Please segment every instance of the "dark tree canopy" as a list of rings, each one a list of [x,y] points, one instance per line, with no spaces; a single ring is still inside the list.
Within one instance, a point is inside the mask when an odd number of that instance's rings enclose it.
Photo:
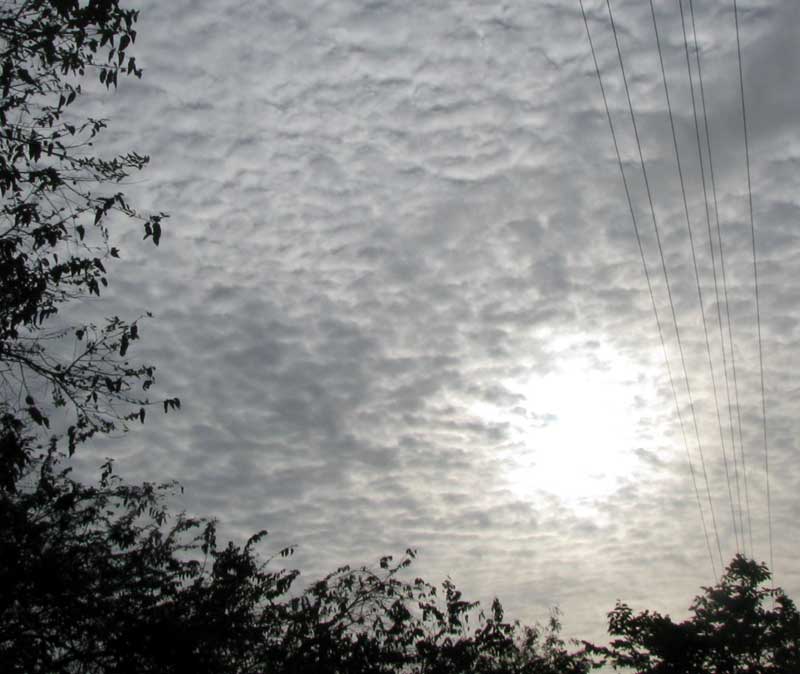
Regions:
[[[589,646],[591,651],[616,667],[649,674],[795,674],[800,671],[800,616],[794,603],[782,590],[765,587],[771,576],[766,566],[741,556],[735,556],[717,586],[705,588],[691,606],[692,618],[676,623],[668,616],[648,611],[636,614],[625,603],[619,603],[609,615],[609,633],[614,639],[608,647]]]
[[[570,652],[558,635],[559,624],[555,619],[545,628],[526,627],[506,620],[499,600],[485,613],[447,580],[440,588],[407,576],[414,554],[410,549],[399,562],[384,556],[375,568],[343,566],[302,591],[292,591],[298,572],[270,568],[277,560],[261,561],[255,548],[266,532],[258,533],[242,546],[217,547],[213,521],[170,515],[162,500],[175,485],[125,485],[106,463],[97,486],[87,486],[70,478],[54,454],[38,464],[34,488],[0,495],[0,661],[8,674],[39,672],[145,672],[408,673],[584,674],[589,668],[587,657]],[[291,554],[291,549],[279,551],[277,562]]]
[[[129,50],[136,38],[137,11],[121,7],[119,0],[12,0],[0,4],[0,280],[0,434],[2,467],[20,470],[27,459],[20,440],[24,429],[47,432],[56,409],[65,429],[70,452],[82,440],[98,432],[109,432],[133,419],[144,419],[148,388],[153,384],[154,366],[131,363],[126,352],[139,335],[139,324],[113,317],[93,325],[74,325],[53,319],[67,302],[97,294],[107,285],[106,264],[120,252],[110,244],[109,226],[121,216],[141,220],[145,236],[158,245],[164,213],[143,217],[126,200],[118,185],[133,171],[141,170],[149,159],[134,152],[107,159],[95,153],[93,145],[108,122],[80,115],[81,80],[94,77],[106,88],[115,88],[121,75],[142,76]]]

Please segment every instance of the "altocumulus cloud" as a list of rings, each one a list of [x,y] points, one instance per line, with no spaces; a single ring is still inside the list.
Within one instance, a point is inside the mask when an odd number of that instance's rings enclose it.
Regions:
[[[146,77],[95,103],[111,120],[110,149],[135,149],[153,157],[143,179],[128,190],[141,206],[173,214],[156,255],[125,233],[110,295],[96,309],[129,315],[152,311],[139,352],[159,362],[161,388],[182,398],[185,408],[97,451],[114,454],[130,479],[180,478],[187,510],[220,516],[225,534],[240,536],[266,526],[275,545],[300,544],[296,560],[310,575],[415,545],[421,550],[418,572],[434,579],[448,574],[479,598],[498,593],[512,614],[534,621],[559,603],[569,633],[598,637],[616,597],[679,613],[698,585],[712,580],[696,504],[626,204],[577,3],[513,2],[155,2],[143,1],[137,48]],[[797,350],[797,196],[792,177],[800,154],[797,129],[798,8],[790,0],[742,6],[745,85],[750,106],[754,203],[759,244],[777,578],[791,592],[800,589],[791,543],[796,535],[798,477],[791,355]],[[732,6],[717,2],[696,8],[735,331],[757,556],[766,557],[766,521],[749,229]],[[734,546],[695,285],[650,16],[644,3],[614,3],[659,216],[693,383],[724,554]],[[658,9],[700,266],[715,355],[719,348],[693,124],[677,5]],[[603,2],[586,5],[642,227],[648,262],[656,270],[657,254]],[[663,283],[653,274],[672,364],[678,363]]]

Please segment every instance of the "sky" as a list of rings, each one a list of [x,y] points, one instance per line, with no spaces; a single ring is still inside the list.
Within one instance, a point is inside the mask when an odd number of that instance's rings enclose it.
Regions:
[[[151,310],[135,352],[158,365],[159,391],[182,399],[180,414],[150,414],[146,425],[84,453],[86,463],[111,455],[129,481],[178,479],[185,488],[177,507],[220,519],[220,534],[237,540],[266,527],[265,554],[295,543],[293,563],[309,581],[345,563],[368,563],[411,547],[419,551],[413,572],[435,582],[448,576],[473,599],[501,598],[509,616],[535,623],[560,606],[566,636],[601,639],[615,600],[683,617],[692,598],[738,550],[770,561],[750,218],[732,2],[694,2],[727,281],[728,305],[716,301],[705,209],[678,3],[655,2],[709,336],[707,348],[650,7],[636,0],[612,2],[660,233],[697,421],[696,433],[605,2],[585,3],[641,235],[678,400],[676,407],[579,4],[563,0],[273,1],[141,0],[135,56],[145,76],[86,103],[111,121],[102,150],[150,154],[152,163],[124,189],[140,210],[171,213],[159,249],[141,241],[141,230],[121,222],[115,236],[123,258],[110,268],[111,291],[91,310],[133,318]],[[798,126],[800,5],[793,1],[740,0],[739,13],[759,278],[774,564],[778,585],[799,596],[797,428],[793,358],[798,346]],[[729,306],[744,444],[732,446],[725,376],[733,380],[727,322],[723,322],[724,362],[717,319]],[[708,359],[716,375],[719,422]],[[693,490],[687,448],[699,489]]]

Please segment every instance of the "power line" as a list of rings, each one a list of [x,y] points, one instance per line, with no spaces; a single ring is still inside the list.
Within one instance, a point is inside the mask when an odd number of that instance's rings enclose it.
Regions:
[[[583,2],[579,0],[582,14],[608,121],[615,151],[632,220],[634,230],[650,297],[654,315],[663,352],[671,388],[673,395],[687,457],[692,482],[697,501],[704,536],[714,577],[717,577],[716,568],[693,464],[691,458],[682,415],[670,364],[662,327],[657,308],[649,270],[647,264],[638,224],[633,206],[629,188],[622,161],[618,143],[593,43]],[[719,546],[718,535],[716,540]]]
[[[713,201],[725,307],[728,338],[730,346],[730,357],[738,431],[739,446],[745,497],[745,507],[747,518],[747,528],[751,554],[754,549],[752,531],[752,524],[746,460],[745,456],[735,352],[735,344],[733,336],[724,249],[721,231],[711,140],[703,81],[701,61],[696,29],[693,0],[689,0],[691,22],[705,132],[711,186]],[[736,446],[734,438],[734,423],[732,417],[731,399],[724,340],[721,334],[722,350],[731,435],[734,458],[736,454]],[[744,527],[741,517],[740,509],[740,524]],[[737,491],[739,487],[737,474]],[[738,497],[741,505],[741,496]],[[719,297],[717,303],[719,308]]]
[[[730,502],[734,534],[736,541],[737,552],[739,547],[733,496],[730,480],[727,458],[725,451],[716,385],[707,324],[704,307],[692,227],[689,213],[681,162],[668,87],[653,0],[650,0],[650,5],[666,101],[675,154],[678,173],[688,232],[702,322],[710,371],[719,427],[723,460]],[[695,428],[699,444],[699,431],[695,420]],[[687,391],[689,388],[689,381],[687,372]],[[692,402],[692,411],[694,416],[694,406]]]
[[[769,459],[767,425],[766,403],[764,377],[762,335],[761,329],[756,240],[753,209],[749,146],[744,91],[740,36],[737,1],[733,0],[734,13],[736,32],[737,54],[744,139],[751,232],[757,329],[762,409],[764,458],[768,522],[768,530],[770,569],[774,575],[773,534],[772,527],[771,498],[769,476]]]
[[[742,515],[741,493],[732,414],[723,326],[714,242],[711,224],[710,208],[703,157],[700,130],[686,27],[685,15],[682,0],[677,0],[680,14],[685,56],[688,75],[699,164],[706,219],[709,248],[711,260],[719,333],[728,406],[728,412],[736,491],[736,500],[741,538],[741,548],[744,549],[744,525]],[[731,505],[731,512],[734,525],[734,533],[737,540],[737,552],[739,544],[736,534],[736,514],[734,510],[734,501],[727,472],[727,462],[721,417],[711,357],[710,344],[706,333],[706,342],[714,392],[721,447],[726,466],[726,474]],[[702,304],[702,294],[700,300]]]
[[[658,249],[675,331],[691,414],[693,422],[709,505],[713,528],[721,565],[724,565],[721,547],[705,461],[700,438],[696,414],[680,331],[674,303],[657,220],[655,212],[652,194],[645,164],[626,74],[625,75],[624,63],[611,7],[610,0],[606,0],[607,7],[612,28],[633,128],[653,223]]]
[[[663,273],[672,314],[672,321],[675,328],[675,337],[678,343],[678,350],[680,354],[684,380],[686,381],[686,392],[689,399],[689,408],[691,412],[697,446],[708,498],[708,503],[714,528],[721,565],[724,565],[714,509],[714,503],[711,497],[711,488],[708,481],[708,473],[706,466],[694,402],[682,341],[670,285],[668,272],[658,227],[650,182],[647,178],[647,170],[645,166],[641,143],[631,100],[630,92],[622,60],[622,50],[620,49],[616,26],[611,9],[611,0],[605,0],[609,15],[622,71],[622,78],[625,85],[625,93],[627,97],[637,146],[648,199],[658,246],[658,252],[661,259],[661,268]]]

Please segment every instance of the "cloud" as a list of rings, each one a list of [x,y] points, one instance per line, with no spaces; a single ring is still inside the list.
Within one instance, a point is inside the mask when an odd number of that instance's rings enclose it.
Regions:
[[[421,548],[418,573],[434,579],[450,574],[474,596],[501,595],[512,614],[535,621],[560,603],[570,635],[602,637],[604,615],[618,598],[678,613],[711,574],[675,409],[580,14],[560,3],[220,3],[203,5],[143,2],[137,49],[146,77],[98,103],[110,120],[109,151],[135,149],[153,157],[141,181],[125,187],[134,203],[172,215],[158,251],[139,245],[139,231],[120,232],[123,260],[112,269],[113,289],[96,311],[128,315],[153,310],[136,350],[159,365],[160,389],[183,398],[182,413],[154,418],[141,430],[96,451],[115,455],[130,479],[178,478],[186,485],[185,508],[221,518],[223,533],[239,537],[266,526],[276,547],[298,542],[297,562],[312,575],[414,546]],[[790,362],[797,341],[794,163],[798,156],[792,80],[797,9],[788,2],[742,9],[760,273],[778,580],[792,590],[800,586],[789,567],[797,485],[791,469],[797,436]],[[757,556],[766,555],[765,495],[750,241],[730,8],[696,7],[710,115]],[[649,16],[640,3],[615,3],[668,263],[724,550],[734,552],[727,490],[691,258]],[[617,396],[624,401],[628,436],[614,448],[590,428],[579,428],[588,447],[571,448],[576,474],[596,451],[622,458],[585,479],[610,485],[590,497],[577,486],[526,484],[522,465],[543,465],[561,451],[536,434],[565,430],[553,396],[536,388],[577,367],[592,392],[585,419]],[[693,462],[700,465],[652,227],[602,3],[586,3],[629,176]],[[660,15],[693,223],[726,437],[728,422],[704,211],[678,14],[672,8]]]

